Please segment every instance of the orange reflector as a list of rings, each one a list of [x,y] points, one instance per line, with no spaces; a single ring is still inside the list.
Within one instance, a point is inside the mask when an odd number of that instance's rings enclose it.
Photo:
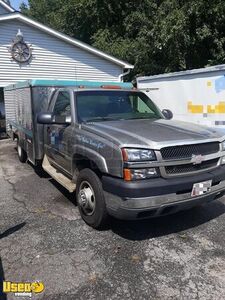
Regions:
[[[131,173],[130,169],[124,169],[124,180],[129,181],[131,181],[132,177],[131,178]]]
[[[120,86],[112,85],[102,85],[101,88],[108,89],[121,89],[121,87]]]

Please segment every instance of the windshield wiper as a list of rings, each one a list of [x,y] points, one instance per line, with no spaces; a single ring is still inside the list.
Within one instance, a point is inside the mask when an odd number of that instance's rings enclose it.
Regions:
[[[116,119],[111,117],[95,117],[97,118],[92,118],[85,121],[85,123],[97,121],[107,121],[114,120],[118,120],[120,119]]]
[[[129,118],[125,120],[133,120],[138,119],[142,120],[153,119],[160,119],[156,117],[132,117],[134,118]]]

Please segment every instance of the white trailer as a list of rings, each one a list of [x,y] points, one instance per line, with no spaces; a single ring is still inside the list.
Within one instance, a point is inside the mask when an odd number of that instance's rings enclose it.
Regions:
[[[172,111],[175,119],[185,121],[192,122],[203,125],[220,128],[225,131],[225,64],[216,66],[199,69],[178,72],[137,78],[137,87],[143,91],[162,109],[166,108]]]

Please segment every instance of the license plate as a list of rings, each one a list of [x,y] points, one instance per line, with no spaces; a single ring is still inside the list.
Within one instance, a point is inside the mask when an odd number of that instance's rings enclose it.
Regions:
[[[192,197],[199,196],[207,193],[210,192],[212,184],[212,180],[207,180],[209,181],[206,181],[198,183],[193,184],[193,186],[191,194]]]

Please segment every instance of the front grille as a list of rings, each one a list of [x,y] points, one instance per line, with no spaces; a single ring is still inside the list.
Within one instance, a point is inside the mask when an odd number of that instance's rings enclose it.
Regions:
[[[196,155],[206,155],[218,152],[219,150],[219,142],[210,142],[212,143],[197,144],[168,147],[162,148],[161,151],[162,158],[165,160],[174,159],[186,159],[191,158],[193,154]]]
[[[180,165],[170,166],[165,167],[166,173],[169,174],[178,174],[185,173],[194,172],[202,170],[216,166],[218,162],[218,158],[210,160],[207,161],[204,161],[200,164],[197,165],[189,164]]]

